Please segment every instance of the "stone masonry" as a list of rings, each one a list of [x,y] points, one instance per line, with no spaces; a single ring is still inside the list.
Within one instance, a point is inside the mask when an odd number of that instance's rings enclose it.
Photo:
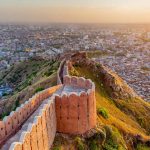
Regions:
[[[47,89],[36,94],[24,104],[20,106],[17,110],[13,112],[8,116],[3,119],[0,123],[0,144],[1,150],[47,150],[51,147],[55,137],[56,132],[59,132],[69,134],[83,134],[96,126],[96,110],[95,89],[95,85],[91,80],[80,77],[70,76],[68,72],[69,72],[68,67],[70,63],[63,60],[60,65],[57,75],[57,81],[58,85]]]

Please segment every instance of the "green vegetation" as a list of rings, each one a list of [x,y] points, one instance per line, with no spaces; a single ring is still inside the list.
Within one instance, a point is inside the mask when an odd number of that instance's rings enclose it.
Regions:
[[[70,72],[70,75],[75,76],[79,76],[78,72],[73,68]]]
[[[8,83],[9,85],[13,85],[14,89],[14,93],[13,91],[12,95],[7,95],[7,104],[6,102],[3,112],[5,113],[0,114],[0,119],[1,119],[7,115],[9,115],[11,111],[16,110],[17,107],[19,107],[19,105],[23,103],[34,95],[35,93],[45,89],[46,88],[56,85],[56,73],[59,66],[60,62],[52,60],[45,60],[41,58],[33,58],[28,61],[19,63],[19,64],[13,66],[9,69],[3,72],[0,72],[0,82],[3,83]],[[48,74],[47,76],[43,73],[47,72]]]
[[[61,150],[61,146],[55,146],[57,147],[53,147],[52,150]]]
[[[20,104],[19,100],[17,100],[13,103],[15,104],[12,104],[11,109],[11,111],[9,109],[8,109],[1,114],[0,115],[0,119],[3,119],[4,117],[9,115],[12,110],[13,111],[15,111],[18,106],[19,108]]]
[[[76,137],[75,139],[75,143],[77,150],[85,150],[85,145],[83,141],[80,137]]]
[[[94,135],[87,139],[88,146],[90,150],[101,150],[103,145],[104,144],[106,139],[106,135],[105,130],[103,131],[99,129],[96,129],[96,133]]]
[[[112,126],[105,126],[106,136],[106,142],[104,144],[103,148],[106,150],[124,150],[126,149],[125,142],[122,136],[118,130],[118,129]]]
[[[9,94],[8,93],[4,93],[3,96],[8,96]]]
[[[14,86],[15,88],[15,92],[19,92],[26,88],[27,87],[33,84],[38,80],[45,77],[49,77],[51,75],[56,72],[59,65],[59,62],[57,62],[53,60],[46,60],[39,58],[33,58],[35,59],[30,59],[30,60],[26,62],[22,62],[17,65],[13,66],[9,69],[4,72],[0,73],[0,83],[7,83]]]
[[[140,68],[145,71],[150,71],[150,68],[148,67],[144,66]]]
[[[75,143],[74,138],[75,137],[66,136],[68,135],[63,136],[63,134],[59,134],[57,133],[55,137],[55,139],[53,143],[53,147],[50,149],[55,150],[63,150],[68,149],[73,150],[74,145],[73,148],[71,144],[71,143]]]
[[[108,55],[108,52],[107,51],[97,50],[95,51],[89,51],[87,54],[89,58],[94,58],[92,57],[96,58],[100,56]]]
[[[108,95],[109,90],[108,90],[104,87],[102,82],[103,80],[103,78],[102,78],[96,74],[97,73],[93,71],[92,67],[84,66],[85,67],[80,66],[82,67],[75,67],[74,70],[75,68],[79,75],[80,76],[84,76],[91,79],[95,82],[96,86],[96,94],[97,104],[97,108],[103,107],[107,109],[109,112],[109,118],[111,118],[111,116],[114,116],[112,117],[120,120],[114,122],[117,122],[123,120],[124,123],[129,122],[133,125],[132,126],[143,132],[143,130],[138,126],[136,121],[138,118],[142,118],[145,120],[144,118],[147,116],[147,121],[150,120],[148,116],[145,114],[150,112],[150,105],[144,101],[140,99],[135,98],[135,99],[130,100],[130,102],[127,100],[120,99],[118,100],[110,98],[109,93]],[[146,127],[149,131],[150,129],[147,123],[145,121],[144,123],[144,129],[146,125]],[[128,115],[130,113],[135,119],[136,120],[131,119]],[[138,109],[136,109],[137,107],[138,105]],[[148,109],[145,109],[146,108]]]
[[[18,99],[15,101],[15,103],[13,109],[13,111],[15,111],[17,107],[21,106],[20,105],[20,103]]]
[[[97,111],[97,113],[101,115],[106,119],[110,118],[109,117],[108,112],[106,108],[98,108]]]
[[[128,135],[131,140],[136,134],[141,135],[144,141],[145,140],[149,138],[150,140],[150,137],[146,134],[150,133],[150,125],[149,127],[150,120],[148,115],[146,114],[150,113],[150,104],[137,97],[129,100],[127,99],[113,99],[108,92],[112,92],[109,90],[107,90],[107,87],[105,87],[103,82],[106,80],[101,75],[97,74],[99,72],[95,71],[94,65],[93,67],[84,65],[81,62],[79,66],[75,64],[73,68],[76,71],[71,71],[69,72],[73,75],[78,74],[78,76],[83,76],[86,78],[90,78],[94,83],[95,81],[96,88],[96,92],[95,90],[96,95],[97,113],[99,114],[98,117],[98,124],[102,124],[107,126],[111,126],[110,134],[106,131],[107,136],[106,140],[103,145],[103,149],[110,150],[114,150],[116,149],[121,150],[128,149],[126,148],[131,146],[126,144],[127,141],[124,140],[124,134],[122,134],[122,132]],[[96,149],[98,145],[97,140],[92,140],[92,138],[89,146],[90,146]],[[122,84],[120,79],[119,81],[116,77],[116,83],[121,84]],[[96,68],[100,68],[100,64],[96,64]],[[110,119],[105,119],[108,118]]]
[[[42,87],[38,87],[35,91],[35,93],[37,93],[44,90],[44,88]]]
[[[107,140],[106,144],[104,145],[104,149],[107,150],[118,150],[118,146],[112,139],[108,139],[110,140]]]
[[[101,66],[100,65],[99,63],[96,63],[96,66],[97,68]]]
[[[82,150],[125,150],[127,149],[125,143],[125,142],[122,136],[118,130],[115,127],[111,126],[102,126],[102,130],[98,128],[92,130],[90,137],[83,138],[85,137],[83,136],[79,136],[75,137],[70,135],[65,135],[65,136],[61,134],[57,134],[54,142],[54,146],[53,148],[71,149]]]
[[[54,71],[50,69],[48,71],[43,74],[47,77],[54,73]]]
[[[43,74],[47,77],[48,77],[57,71],[58,67],[58,64],[54,61],[52,61],[50,68]],[[55,63],[56,63],[56,64],[55,65]]]
[[[92,150],[100,150],[100,146],[98,144],[96,140],[92,140],[91,142],[90,140],[89,149]]]
[[[137,146],[137,150],[150,150],[150,147],[146,146],[143,144],[138,144]]]
[[[0,116],[0,118],[4,118],[4,117],[9,115],[11,113],[7,112],[3,112]]]

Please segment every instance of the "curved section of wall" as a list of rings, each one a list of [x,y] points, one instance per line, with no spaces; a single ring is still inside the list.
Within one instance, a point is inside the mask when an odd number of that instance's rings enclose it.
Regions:
[[[8,116],[3,119],[0,123],[0,146],[5,143],[1,150],[40,150],[44,149],[45,150],[49,150],[54,140],[55,135],[57,131],[62,133],[75,134],[83,134],[96,126],[96,111],[95,88],[95,84],[91,80],[81,77],[69,76],[69,70],[71,66],[70,62],[66,63],[64,59],[61,63],[57,73],[57,79],[58,85],[47,89],[36,94],[24,104],[23,104]],[[54,93],[59,93],[60,91],[60,95]]]
[[[62,133],[77,134],[82,134],[95,127],[96,125],[96,109],[95,90],[95,85],[90,79],[86,79],[82,77],[70,76],[69,73],[68,69],[69,63],[64,64],[63,73],[63,82],[64,86],[66,86],[80,89],[82,91],[79,93],[72,93],[68,94],[63,92],[62,95],[56,95],[55,98],[56,115],[57,123],[57,131]]]
[[[76,134],[82,134],[94,127],[90,124],[90,118],[91,114],[88,109],[90,106],[88,105],[89,95],[88,96],[85,92],[81,92],[78,96],[76,93],[70,93],[70,95],[65,95],[67,94],[61,95],[63,96],[56,95],[56,100],[55,98],[56,103],[57,129],[58,132]]]
[[[57,83],[58,85],[63,83],[62,79],[63,80],[61,77],[63,76],[63,69],[65,62],[65,60],[61,61],[61,62],[57,72]]]

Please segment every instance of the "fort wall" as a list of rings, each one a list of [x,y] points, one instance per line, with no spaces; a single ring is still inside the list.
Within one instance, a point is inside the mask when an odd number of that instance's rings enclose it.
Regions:
[[[62,77],[61,73],[64,71],[62,71],[65,63],[65,60],[62,60],[59,66],[57,73],[57,82],[58,86],[60,84],[62,84],[63,80],[62,82],[61,75]]]
[[[62,96],[56,95],[55,103],[56,105],[56,111],[57,127],[57,131],[62,133],[81,134],[82,134],[95,127],[96,123],[95,106],[95,100],[90,98],[93,97],[93,94],[91,90],[89,90],[88,93],[84,92],[81,92],[79,95],[75,93],[70,93],[69,95],[65,94],[61,95]]]
[[[19,132],[16,133],[15,136],[14,136],[6,142],[6,143],[2,148],[2,150],[12,149],[13,150],[39,150],[49,150],[53,142],[55,136],[56,130],[56,121],[55,110],[54,97],[51,98],[46,100],[42,103],[42,104],[35,112],[26,122],[22,127]]]
[[[70,63],[63,60],[61,63],[57,73],[57,81],[58,85],[47,89],[36,94],[24,104],[23,104],[8,116],[3,119],[0,123],[0,146],[5,142],[1,150],[39,150],[48,150],[52,145],[56,132],[66,133],[71,134],[83,134],[96,126],[96,111],[95,88],[95,84],[91,80],[81,77],[69,76],[69,70],[71,66]],[[76,92],[66,92],[64,91],[59,94],[58,95],[56,91],[62,90],[66,87]]]
[[[57,131],[62,133],[81,134],[82,134],[95,127],[96,125],[96,109],[95,90],[95,86],[93,82],[89,79],[85,79],[82,77],[70,76],[69,73],[69,62],[66,62],[66,63],[63,68],[63,84],[69,86],[73,86],[77,88],[82,88],[86,90],[87,91],[82,91],[79,93],[75,93],[75,92],[67,94],[68,93],[62,93],[62,95],[56,95],[55,103],[56,105],[56,111],[57,127]]]
[[[59,85],[51,88],[49,88],[36,94],[24,104],[17,108],[16,111],[11,112],[11,114],[3,119],[4,120],[0,121],[0,145],[2,145],[4,141],[6,141],[11,135],[16,133],[21,127],[22,125],[26,123],[27,119],[33,114],[36,109],[37,111],[37,109],[43,101],[44,100],[51,96],[57,89],[61,87],[61,85]]]

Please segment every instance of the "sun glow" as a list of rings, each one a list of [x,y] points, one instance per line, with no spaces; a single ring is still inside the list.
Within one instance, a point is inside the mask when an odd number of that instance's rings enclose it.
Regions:
[[[127,1],[119,0],[92,0],[94,1],[86,0],[75,0],[77,1],[69,0],[60,0],[62,1],[57,0],[53,1],[45,0],[39,1],[41,0],[24,0],[20,1],[16,0],[0,0],[0,21],[3,22],[58,22],[75,22],[108,23],[138,23],[136,22],[143,23],[149,23],[150,21],[150,1],[148,0],[125,0]]]

